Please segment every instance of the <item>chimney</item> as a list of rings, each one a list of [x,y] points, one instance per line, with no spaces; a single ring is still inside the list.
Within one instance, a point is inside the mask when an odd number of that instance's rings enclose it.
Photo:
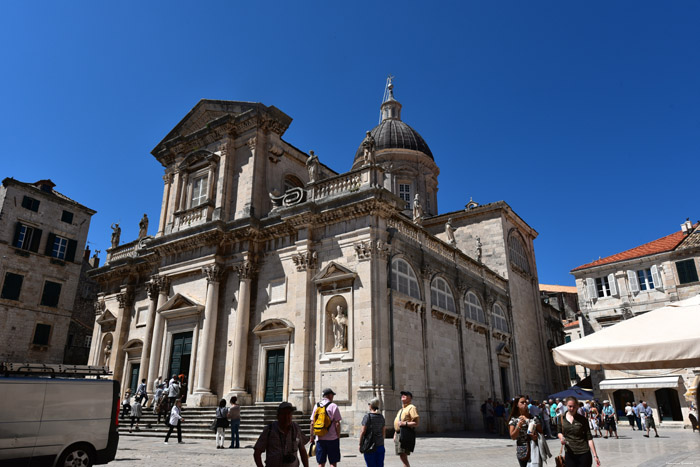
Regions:
[[[85,261],[89,262],[91,250],[90,251],[89,247],[86,247],[84,253],[83,257],[83,261]]]
[[[683,234],[686,235],[690,234],[690,233],[692,230],[692,224],[689,219],[688,217],[685,222],[682,224],[681,225],[681,229]]]
[[[99,251],[97,250],[96,250],[94,255],[89,262],[92,268],[98,268],[99,266],[100,260],[98,256]]]

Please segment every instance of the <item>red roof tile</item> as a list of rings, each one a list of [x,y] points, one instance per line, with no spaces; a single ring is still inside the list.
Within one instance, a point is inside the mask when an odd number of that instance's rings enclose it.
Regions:
[[[565,324],[564,328],[571,328],[569,327],[579,326],[579,321],[577,320],[566,324]]]
[[[682,231],[678,231],[664,237],[631,249],[580,266],[572,270],[572,272],[588,268],[607,264],[665,252],[672,251],[684,240],[685,236]],[[699,224],[695,224],[695,227]]]

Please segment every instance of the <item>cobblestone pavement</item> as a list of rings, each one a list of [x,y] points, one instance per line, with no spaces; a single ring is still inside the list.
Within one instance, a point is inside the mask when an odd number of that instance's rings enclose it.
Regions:
[[[661,438],[644,438],[640,432],[621,427],[619,440],[595,438],[595,443],[603,466],[625,467],[630,466],[655,467],[673,465],[700,466],[700,435],[689,430],[678,429],[658,430]],[[163,440],[158,438],[121,437],[116,459],[109,465],[118,466],[152,466],[156,465],[179,466],[254,466],[252,444],[245,444],[242,449],[216,450],[214,440],[186,440],[186,444],[178,444],[176,439],[171,439],[168,445],[163,444]],[[457,432],[439,435],[419,437],[417,441],[416,452],[410,456],[411,466],[505,466],[519,466],[515,457],[514,441],[503,438],[491,437],[474,432]],[[357,451],[358,439],[345,437],[341,442],[342,459],[339,465],[343,467],[364,466],[363,456]],[[393,452],[393,443],[388,439],[385,466],[401,466],[400,462]],[[549,440],[550,450],[556,455],[560,446],[557,440]],[[550,459],[548,466],[554,466],[554,461]]]

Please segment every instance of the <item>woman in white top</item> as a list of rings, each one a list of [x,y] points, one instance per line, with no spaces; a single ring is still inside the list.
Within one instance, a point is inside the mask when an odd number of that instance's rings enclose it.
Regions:
[[[627,402],[626,406],[625,407],[625,414],[633,430],[634,432],[635,430],[635,416],[633,407],[632,407],[630,402]]]
[[[171,410],[169,422],[170,427],[165,439],[165,444],[169,444],[168,443],[169,438],[172,433],[174,428],[177,428],[178,443],[183,443],[182,439],[181,430],[181,422],[185,420],[181,415],[181,404],[182,404],[180,400],[176,400],[175,404]]]

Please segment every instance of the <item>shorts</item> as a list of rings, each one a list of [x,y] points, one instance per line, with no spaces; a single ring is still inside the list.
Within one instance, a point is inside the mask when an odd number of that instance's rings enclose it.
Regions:
[[[394,438],[395,449],[396,455],[404,454],[409,455],[410,455],[412,451],[408,451],[402,448],[400,442],[400,438],[397,434]]]
[[[339,438],[334,440],[318,440],[316,443],[316,459],[318,464],[323,464],[327,462],[331,464],[336,464],[341,459]]]
[[[652,416],[647,416],[645,420],[645,422],[647,429],[653,429],[657,428],[655,426],[654,417]]]

